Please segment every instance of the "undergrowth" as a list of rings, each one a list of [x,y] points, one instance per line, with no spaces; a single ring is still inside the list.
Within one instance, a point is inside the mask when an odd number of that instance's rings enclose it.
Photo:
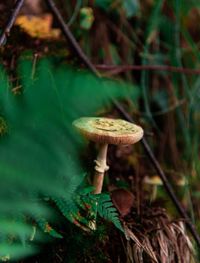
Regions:
[[[182,72],[176,73],[172,71],[151,70],[151,66],[157,65],[162,66],[167,65],[182,68],[199,69],[199,1],[170,0],[120,1],[111,0],[85,1],[62,1],[56,0],[62,8],[62,12],[69,24],[70,28],[85,52],[94,63],[108,65],[124,65],[128,64],[142,66],[139,72],[121,71],[116,77],[117,71],[113,70],[103,72],[117,81],[104,78],[98,79],[82,69],[77,69],[65,65],[62,58],[34,59],[32,52],[27,52],[15,61],[21,51],[13,49],[9,56],[10,46],[6,47],[1,53],[7,62],[2,64],[0,71],[0,169],[1,176],[0,195],[0,223],[2,227],[0,249],[3,260],[23,257],[28,254],[38,252],[36,244],[45,240],[44,233],[60,238],[63,234],[56,225],[57,219],[52,211],[55,205],[69,222],[75,223],[87,232],[89,226],[97,220],[96,213],[113,222],[117,227],[121,228],[116,212],[112,206],[108,195],[104,194],[94,198],[90,192],[76,192],[84,178],[85,170],[79,159],[80,152],[84,149],[85,144],[72,129],[71,122],[78,117],[100,114],[111,106],[111,97],[126,100],[125,109],[140,120],[147,133],[148,139],[171,182],[176,188],[177,195],[181,198],[195,225],[200,228],[199,200],[200,196],[199,179],[200,170],[199,159],[200,140],[199,123],[200,118],[199,109],[199,86],[200,80],[198,74],[189,75]],[[166,201],[169,214],[173,216],[177,214],[163,189],[160,194]],[[45,50],[49,42],[40,43],[42,52],[46,55]],[[180,178],[186,182],[183,187],[177,184]],[[33,48],[38,48],[37,39],[33,39]],[[14,61],[17,65],[14,70],[8,68]],[[148,175],[154,175],[155,171],[148,168]],[[42,229],[40,235],[36,235],[38,226]],[[16,33],[20,46],[23,41]],[[16,42],[11,33],[11,44]],[[125,84],[122,79],[127,81],[135,84]],[[35,242],[24,242],[30,239]]]
[[[35,222],[34,227],[40,226],[44,233],[49,233],[51,236],[61,238],[62,236],[51,224],[53,216],[50,203],[44,200],[49,198],[69,221],[85,229],[89,227],[87,216],[92,214],[91,209],[95,220],[97,211],[103,217],[113,222],[118,228],[122,229],[116,211],[111,202],[108,195],[100,195],[95,197],[84,188],[82,189],[86,194],[76,192],[80,184],[84,179],[84,172],[79,158],[79,154],[84,144],[73,129],[71,123],[75,118],[85,115],[93,115],[98,108],[109,106],[111,97],[122,98],[128,95],[136,98],[138,93],[137,89],[130,91],[129,85],[105,79],[98,80],[87,72],[77,70],[64,66],[57,68],[52,60],[43,60],[39,61],[33,76],[31,61],[26,56],[19,61],[18,74],[18,82],[20,86],[16,94],[9,77],[1,67],[0,80],[1,85],[0,94],[0,106],[2,134],[0,152],[1,166],[0,170],[2,179],[0,204],[1,216],[0,220],[6,221],[9,227],[2,235],[1,250],[1,257],[17,258],[35,251],[37,247],[33,245],[43,240],[42,235],[34,235],[35,228],[33,229],[29,218]],[[24,243],[20,242],[17,233],[11,240],[15,226],[15,219],[17,215],[24,219],[19,221],[24,229]],[[89,209],[84,211],[87,201]],[[32,242],[25,242],[31,238]],[[98,88],[99,92],[95,93]]]

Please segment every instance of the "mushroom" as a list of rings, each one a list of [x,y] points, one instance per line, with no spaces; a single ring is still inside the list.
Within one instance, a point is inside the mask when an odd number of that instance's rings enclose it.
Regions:
[[[177,179],[176,180],[175,185],[179,187],[179,192],[182,204],[186,207],[190,207],[189,206],[191,202],[191,195],[189,186],[189,182],[186,176],[182,176]]]
[[[178,178],[176,182],[176,185],[180,187],[184,187],[189,185],[188,181],[186,177],[182,176],[183,177]]]
[[[101,193],[103,184],[104,177],[104,173],[110,168],[107,164],[107,154],[108,144],[123,145],[129,144],[133,144],[139,141],[143,136],[143,130],[141,127],[121,119],[116,119],[96,117],[83,117],[78,119],[73,122],[73,126],[86,138],[100,144],[99,151],[97,157],[95,161],[96,165],[95,166],[95,173],[93,181],[93,184],[95,188],[94,193],[96,194]]]
[[[163,185],[163,183],[159,176],[156,175],[151,177],[147,176],[144,179],[144,183],[145,183],[152,186],[153,189],[151,197],[151,201],[154,201],[156,199],[157,193],[157,187]]]

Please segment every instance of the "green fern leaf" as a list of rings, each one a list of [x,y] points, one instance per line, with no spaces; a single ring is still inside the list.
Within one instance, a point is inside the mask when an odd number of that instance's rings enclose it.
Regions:
[[[115,207],[114,208],[110,197],[108,194],[100,194],[98,200],[97,210],[100,216],[105,219],[112,222],[115,226],[123,232],[124,232],[123,228],[119,219],[119,216],[117,211]]]
[[[37,217],[36,221],[38,225],[44,233],[48,233],[51,236],[55,238],[63,238],[63,236],[56,231],[48,222],[46,219],[41,217],[42,218]]]
[[[138,94],[138,90],[136,87],[129,89],[130,85],[105,79],[98,79],[85,71],[79,71],[62,65],[60,67],[51,60],[46,59],[38,60],[33,77],[32,72],[32,60],[24,57],[20,59],[17,69],[17,76],[19,80],[20,90],[19,94],[14,93],[15,87],[13,87],[9,77],[3,68],[0,67],[0,170],[1,177],[0,194],[0,215],[0,219],[7,216],[12,218],[17,214],[21,213],[27,217],[34,219],[34,215],[40,214],[42,218],[50,218],[45,206],[36,203],[39,197],[55,197],[57,206],[68,220],[86,228],[88,223],[87,216],[82,215],[84,207],[74,201],[70,202],[76,190],[83,178],[83,169],[78,155],[83,147],[83,142],[78,134],[73,130],[71,123],[75,119],[82,116],[93,116],[98,109],[110,105],[111,98],[120,98],[131,97],[136,98]],[[43,222],[43,229],[47,222]]]
[[[79,207],[78,207],[74,201],[74,200],[71,201],[59,198],[53,198],[54,201],[59,209],[66,219],[67,219],[72,223],[79,227],[85,231],[90,231],[89,222],[86,217],[81,215]]]

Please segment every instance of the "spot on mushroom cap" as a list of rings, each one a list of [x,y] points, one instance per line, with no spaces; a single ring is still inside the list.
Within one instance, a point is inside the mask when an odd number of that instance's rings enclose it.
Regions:
[[[97,117],[83,117],[78,119],[73,122],[73,126],[82,134],[88,139],[97,142],[107,144],[133,144],[139,141],[143,136],[143,130],[141,127],[131,123],[124,120],[118,119],[105,118]]]

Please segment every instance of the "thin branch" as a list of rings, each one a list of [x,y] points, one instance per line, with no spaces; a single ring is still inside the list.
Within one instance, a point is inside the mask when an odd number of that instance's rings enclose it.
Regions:
[[[100,76],[98,72],[94,66],[90,61],[86,55],[82,50],[78,43],[71,32],[69,28],[65,22],[61,14],[56,6],[54,1],[52,0],[46,0],[47,4],[51,10],[59,24],[62,31],[66,38],[69,42],[71,46],[74,51],[78,56],[83,63],[97,76]]]
[[[119,66],[111,65],[95,65],[96,69],[101,70],[103,70],[110,71],[106,74],[110,76],[112,75],[116,75],[127,71],[140,71],[144,70],[153,71],[167,71],[177,73],[181,73],[191,75],[200,75],[200,69],[193,69],[189,68],[177,67],[165,65],[123,65]]]
[[[24,2],[24,0],[17,0],[12,13],[8,20],[4,29],[0,37],[0,47],[3,46],[6,40],[10,33],[10,31],[21,9]]]
[[[76,19],[78,15],[82,4],[82,0],[77,0],[75,8],[72,15],[67,24],[68,28],[69,27],[73,24]]]
[[[145,138],[142,141],[142,143],[146,152],[154,167],[160,176],[162,180],[166,190],[181,216],[185,219],[187,226],[194,238],[200,249],[200,238],[196,230],[194,225],[192,224],[191,220],[183,208],[181,204],[177,198],[175,193],[163,170],[162,169],[154,154]],[[99,72],[95,69],[95,66],[91,63],[87,57],[81,49],[81,48],[75,39],[73,35],[69,30],[64,21],[58,9],[57,9],[53,0],[46,0],[49,4],[53,13],[56,16],[61,28],[61,30],[62,28],[66,38],[71,44],[79,57],[88,67],[95,75],[99,77],[100,76]],[[122,107],[119,103],[114,100],[113,101],[113,102],[115,106],[124,118],[131,122],[133,121],[131,117]]]

